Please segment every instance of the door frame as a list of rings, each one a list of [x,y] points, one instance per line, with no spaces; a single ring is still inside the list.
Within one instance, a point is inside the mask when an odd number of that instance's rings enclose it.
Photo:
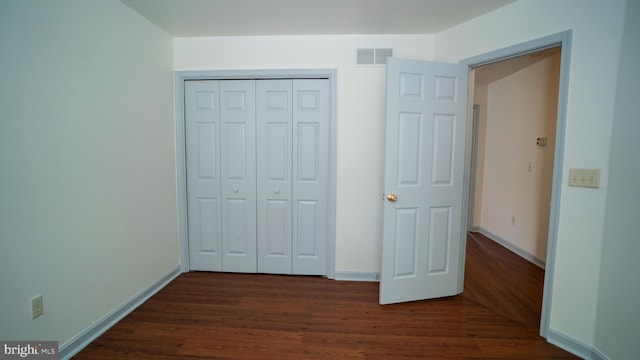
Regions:
[[[175,125],[177,189],[179,256],[181,272],[190,272],[189,260],[186,167],[186,143],[184,105],[185,95],[184,82],[188,80],[228,80],[251,79],[259,80],[268,79],[327,79],[329,83],[330,118],[329,145],[329,175],[327,201],[328,209],[327,250],[326,276],[331,279],[335,279],[336,206],[337,158],[337,69],[279,69],[277,70],[211,70],[175,71],[174,85],[175,107]]]
[[[556,256],[558,227],[562,189],[562,182],[567,106],[571,53],[572,29],[561,32],[461,60],[460,63],[468,66],[470,75],[473,68],[554,47],[561,46],[561,54],[558,90],[558,103],[556,123],[556,136],[549,223],[545,274],[539,334],[544,338],[548,337],[550,323],[551,305]],[[476,180],[470,177],[472,133],[468,131],[466,141],[467,147],[465,165],[465,173],[463,201],[463,214],[468,214],[471,182]],[[460,252],[461,262],[463,268],[466,249],[466,236],[464,236]],[[461,269],[459,283],[459,291],[462,291],[464,275],[464,268]],[[468,218],[463,218],[463,229],[466,233]],[[470,95],[468,101],[469,110],[474,104]],[[467,121],[473,121],[469,115]],[[471,95],[471,86],[469,90]]]
[[[472,106],[472,112],[470,120],[471,128],[469,128],[471,133],[469,168],[469,192],[466,219],[467,223],[466,232],[473,231],[473,222],[475,203],[474,193],[478,190],[476,189],[477,169],[477,162],[479,123],[480,104],[473,104],[474,100],[471,97],[473,91],[471,87],[475,87],[475,72],[470,72],[468,101]]]

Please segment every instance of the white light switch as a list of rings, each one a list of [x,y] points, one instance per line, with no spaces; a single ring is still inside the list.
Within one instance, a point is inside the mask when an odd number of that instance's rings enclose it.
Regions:
[[[581,187],[594,188],[599,188],[599,175],[600,171],[597,169],[570,169],[569,178],[569,186]]]

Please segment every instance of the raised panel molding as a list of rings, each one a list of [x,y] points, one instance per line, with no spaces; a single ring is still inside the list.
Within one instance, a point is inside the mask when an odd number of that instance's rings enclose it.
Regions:
[[[307,201],[298,201],[297,214],[298,221],[297,224],[298,231],[297,232],[297,255],[304,257],[312,257],[317,256],[317,242],[318,244],[317,234],[318,201]]]
[[[290,163],[290,131],[288,123],[270,123],[266,125],[266,152],[267,179],[271,181],[287,181],[290,177],[289,173],[291,168]]]
[[[398,175],[397,184],[404,185],[414,185],[416,186],[420,184],[420,169],[422,141],[422,114],[418,113],[404,113],[399,114],[398,131],[399,143],[401,146],[399,149],[398,158],[396,162],[398,167]]]
[[[215,92],[208,92],[201,91],[196,93],[196,108],[199,110],[216,110],[215,105]]]
[[[228,232],[224,234],[227,247],[225,251],[225,255],[229,254],[238,255],[247,255],[247,245],[248,247],[247,220],[248,216],[247,211],[247,202],[243,199],[228,199],[226,204],[227,214],[226,220]]]
[[[270,91],[266,93],[267,101],[266,100],[267,105],[267,109],[272,110],[276,110],[287,111],[289,102],[290,92],[284,91]]]
[[[457,79],[454,77],[434,76],[435,90],[434,94],[436,101],[440,101],[453,102],[457,101],[456,95],[458,91],[457,90]]]
[[[398,240],[395,244],[394,254],[395,258],[394,278],[398,279],[416,276],[416,261],[415,256],[418,237],[418,224],[419,208],[404,208],[396,210],[396,237]]]
[[[266,237],[266,243],[267,247],[266,256],[273,256],[288,257],[291,252],[290,236],[291,218],[291,213],[289,207],[289,201],[285,200],[267,200],[266,219],[267,226]]]
[[[453,115],[443,115],[439,114],[434,116],[433,129],[434,136],[433,137],[432,180],[432,184],[437,185],[452,185],[454,163],[453,165],[455,144],[454,138],[456,123],[456,117]]]
[[[198,167],[198,177],[202,179],[214,179],[216,176],[216,170],[217,166],[216,157],[217,151],[215,147],[217,140],[215,124],[209,123],[198,123],[197,125]]]
[[[450,227],[451,223],[451,207],[434,207],[430,209],[429,226],[427,274],[433,274],[448,272],[448,267],[447,258],[449,250],[449,245],[451,241]]]
[[[225,132],[227,139],[226,155],[228,156],[226,163],[227,169],[227,180],[242,180],[246,179],[246,170],[248,166],[246,148],[247,144],[246,133],[246,125],[242,123],[225,123],[226,130]]]
[[[197,251],[204,252],[208,252],[218,254],[219,250],[219,223],[218,219],[219,215],[217,208],[217,199],[200,198],[199,201],[200,233],[200,246]]]
[[[424,90],[424,78],[422,74],[414,73],[400,73],[400,84],[399,93],[400,97],[407,98],[423,98]]]
[[[226,92],[225,91],[226,107],[227,110],[235,110],[244,111],[246,106],[246,96],[245,92],[241,91],[230,91]]]
[[[320,95],[319,91],[298,91],[298,111],[320,111]]]
[[[298,125],[298,144],[297,148],[298,160],[298,170],[297,177],[298,181],[316,181],[318,176],[319,130],[319,124],[312,124],[304,123]]]

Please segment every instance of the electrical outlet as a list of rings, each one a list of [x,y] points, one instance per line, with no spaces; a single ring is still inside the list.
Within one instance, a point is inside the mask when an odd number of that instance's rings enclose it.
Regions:
[[[542,147],[547,145],[547,137],[541,137],[537,138],[537,145]]]
[[[34,319],[43,314],[44,311],[43,306],[43,300],[42,295],[37,295],[37,296],[31,299],[31,311],[32,319]]]
[[[569,178],[569,186],[581,187],[594,188],[599,188],[599,177],[600,171],[597,169],[570,169]]]

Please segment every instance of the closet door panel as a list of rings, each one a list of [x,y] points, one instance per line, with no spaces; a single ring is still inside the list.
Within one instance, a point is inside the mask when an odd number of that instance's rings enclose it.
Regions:
[[[221,154],[221,172],[222,222],[222,240],[223,271],[234,272],[257,272],[256,251],[256,157],[255,80],[220,80],[220,88]]]
[[[187,148],[187,181],[189,244],[191,270],[327,275],[327,210],[330,117],[329,82],[325,79],[282,80],[226,80],[185,82],[185,124]]]
[[[292,162],[292,80],[257,80],[256,85],[256,102],[257,130],[257,174],[258,268],[258,272],[288,274],[292,274],[292,225],[291,184]]]
[[[194,270],[217,271],[222,271],[222,254],[220,215],[220,176],[219,172],[220,158],[220,149],[219,86],[219,81],[185,81],[185,121],[187,176],[187,190],[190,269]]]
[[[295,211],[293,213],[293,273],[298,274],[323,275],[327,273],[326,265],[327,247],[327,216],[328,206],[327,201],[328,181],[330,114],[328,81],[323,79],[298,79],[293,81],[293,125],[294,129],[293,144],[293,199]]]

